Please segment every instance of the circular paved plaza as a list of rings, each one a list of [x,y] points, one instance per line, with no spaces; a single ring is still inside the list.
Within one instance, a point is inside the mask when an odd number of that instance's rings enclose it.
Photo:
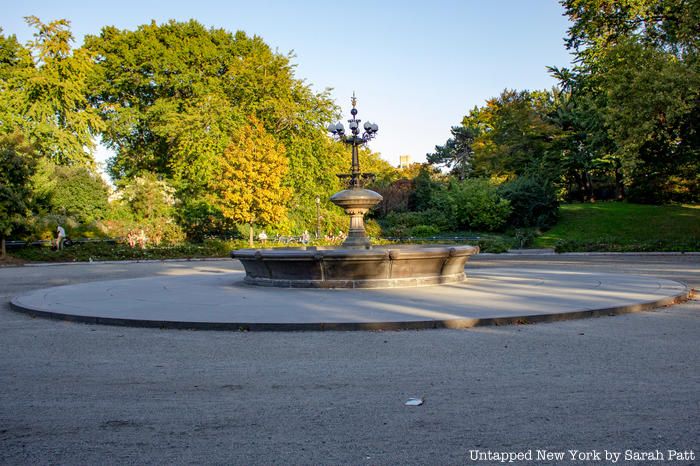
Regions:
[[[38,290],[12,298],[14,309],[38,316],[94,323],[150,327],[230,330],[379,330],[434,328],[467,328],[481,325],[527,323],[626,313],[651,309],[687,298],[688,290],[684,284],[672,280],[628,274],[587,272],[554,268],[541,270],[509,267],[487,269],[468,269],[468,280],[457,284],[396,289],[302,289],[261,287],[243,284],[243,272],[195,271],[175,276],[162,276],[86,283]]]

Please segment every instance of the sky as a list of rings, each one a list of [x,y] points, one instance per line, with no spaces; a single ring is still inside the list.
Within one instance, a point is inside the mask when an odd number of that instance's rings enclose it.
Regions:
[[[546,89],[557,83],[547,72],[546,66],[569,66],[572,58],[562,43],[570,24],[557,0],[390,0],[338,3],[328,1],[238,0],[221,1],[135,0],[104,1],[52,0],[0,0],[2,15],[0,26],[6,35],[15,34],[23,44],[33,37],[23,18],[32,14],[45,22],[63,18],[69,20],[78,47],[85,36],[99,34],[102,27],[109,25],[131,30],[152,20],[162,23],[172,19],[180,21],[195,19],[206,26],[257,35],[281,54],[294,53],[295,75],[317,91],[332,88],[332,96],[343,112],[343,124],[350,116],[350,98],[354,91],[357,96],[358,118],[379,124],[379,132],[369,147],[395,166],[401,155],[410,155],[413,161],[420,162],[450,137],[450,128],[460,123],[469,110],[500,94],[503,89]],[[98,160],[110,155],[105,149],[99,149]]]

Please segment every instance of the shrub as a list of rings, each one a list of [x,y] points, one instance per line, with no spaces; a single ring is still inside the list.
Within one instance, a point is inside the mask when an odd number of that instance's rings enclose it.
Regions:
[[[509,201],[512,209],[508,222],[512,227],[527,227],[548,228],[555,224],[558,217],[559,203],[556,192],[552,184],[542,179],[521,176],[514,180],[501,185],[498,189],[498,194]]]
[[[410,229],[410,236],[422,238],[420,237],[429,237],[437,235],[441,231],[437,227],[430,225],[418,225]]]
[[[498,230],[504,226],[511,213],[512,209],[509,201],[500,197],[497,192],[496,186],[487,179],[467,179],[462,181],[451,181],[449,189],[440,194],[447,197],[447,201],[458,228],[491,231]]]
[[[208,240],[198,244],[186,243],[175,246],[167,246],[139,248],[131,248],[127,244],[110,242],[102,242],[76,243],[59,251],[55,251],[47,246],[40,246],[26,247],[13,252],[13,256],[26,260],[48,262],[119,260],[153,260],[177,258],[210,257],[227,257],[231,250],[242,248],[246,244],[242,241],[230,241]]]
[[[56,165],[46,160],[42,160],[38,170],[33,179],[34,193],[39,209],[51,214],[68,216],[80,223],[87,223],[103,219],[108,209],[108,202],[109,188],[99,174],[84,166],[66,166]]]
[[[558,241],[555,245],[555,251],[559,253],[570,252],[655,252],[662,251],[677,252],[700,251],[700,240],[694,239],[689,239],[683,242],[660,240],[654,240],[630,242],[614,238],[589,241],[575,240],[564,240]]]
[[[503,240],[497,239],[483,239],[478,241],[478,245],[481,253],[502,253],[506,252],[510,249],[511,245]]]
[[[414,236],[412,229],[419,226],[428,226],[432,227],[436,230],[435,235],[441,231],[446,231],[453,230],[456,226],[448,211],[435,209],[428,209],[428,210],[416,212],[389,212],[380,222],[382,226],[382,234],[386,237],[397,237]]]

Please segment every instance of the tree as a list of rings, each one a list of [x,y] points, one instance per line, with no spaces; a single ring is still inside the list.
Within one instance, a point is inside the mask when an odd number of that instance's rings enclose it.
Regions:
[[[0,182],[0,256],[5,257],[6,253],[5,240],[17,227],[23,223],[30,211],[31,203],[31,178],[34,169],[36,157],[34,148],[26,143],[22,135],[16,133],[0,136]]]
[[[474,175],[482,177],[513,178],[517,176],[534,174],[552,181],[557,181],[561,178],[562,167],[561,152],[555,143],[560,134],[560,129],[550,120],[550,114],[555,110],[555,100],[554,93],[549,91],[526,91],[504,90],[499,97],[488,100],[485,107],[472,110],[463,120],[463,127],[481,128],[473,143],[474,154],[472,159]]]
[[[634,200],[649,202],[663,202],[671,200],[690,201],[700,199],[700,139],[698,135],[698,117],[700,113],[700,30],[696,27],[700,22],[700,3],[696,1],[676,0],[566,0],[562,2],[573,24],[568,33],[567,46],[577,56],[577,66],[569,73],[575,85],[574,96],[591,104],[601,123],[590,135],[600,141],[609,138],[607,159],[613,161]]]
[[[45,209],[53,213],[69,216],[81,223],[88,223],[106,218],[108,207],[109,188],[101,176],[92,169],[84,166],[67,166],[57,165],[47,159],[40,159],[34,178],[34,197],[39,210]]]
[[[176,203],[175,195],[175,190],[165,181],[160,179],[153,173],[145,172],[140,175],[127,182],[121,183],[119,193],[120,200],[128,204],[129,208],[136,218],[146,220],[160,218],[170,218],[173,213],[173,208]]]
[[[5,110],[0,110],[3,117],[7,116],[0,130],[6,133],[19,130],[42,156],[60,164],[89,164],[93,163],[91,152],[94,147],[94,136],[102,127],[101,120],[89,104],[86,93],[86,83],[92,69],[92,60],[88,52],[82,49],[72,50],[70,44],[73,39],[67,20],[58,20],[44,25],[36,16],[26,17],[28,24],[37,30],[27,49],[21,48],[14,37],[0,37],[4,49],[0,54],[0,102]]]
[[[434,165],[441,165],[452,169],[451,171],[459,180],[463,180],[471,173],[471,160],[474,154],[473,146],[475,138],[478,134],[478,128],[467,126],[453,126],[451,130],[452,137],[442,146],[435,146],[435,152],[426,155],[427,162]]]
[[[253,224],[268,225],[278,221],[285,215],[286,203],[290,198],[291,190],[282,184],[288,168],[284,147],[265,131],[262,123],[253,118],[248,125],[244,126],[231,138],[231,142],[218,162],[216,176],[209,186],[208,200],[219,209],[225,217],[235,222],[249,224],[249,244],[253,246]]]
[[[185,22],[150,23],[131,31],[108,27],[103,28],[100,35],[86,37],[85,47],[96,55],[96,71],[92,81],[92,104],[99,109],[106,126],[102,139],[117,152],[110,164],[110,171],[115,179],[130,178],[144,171],[152,172],[171,181],[180,200],[181,218],[187,212],[198,212],[197,230],[199,235],[206,227],[201,223],[218,217],[208,199],[208,187],[218,175],[213,170],[240,128],[246,127],[248,116],[253,116],[261,123],[268,134],[284,147],[289,169],[283,183],[294,191],[294,202],[313,211],[315,196],[330,194],[338,185],[335,175],[340,147],[326,136],[325,126],[337,112],[327,92],[316,93],[294,75],[292,56],[275,53],[260,37],[251,37],[240,31],[233,33],[220,29],[208,29],[193,20]]]
[[[450,215],[455,221],[458,228],[490,231],[497,230],[505,225],[512,209],[509,201],[499,196],[497,190],[497,186],[488,179],[471,178],[462,181],[450,180],[445,189],[438,192],[436,203],[441,204],[449,209]]]

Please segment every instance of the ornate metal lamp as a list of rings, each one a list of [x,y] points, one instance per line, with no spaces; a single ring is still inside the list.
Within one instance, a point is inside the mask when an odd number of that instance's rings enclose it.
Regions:
[[[343,209],[350,217],[350,225],[348,235],[342,246],[360,248],[369,248],[371,245],[366,233],[364,222],[364,214],[383,199],[381,195],[373,191],[361,187],[366,179],[374,179],[374,174],[368,173],[361,173],[360,169],[358,151],[359,147],[365,144],[370,140],[374,138],[378,130],[378,125],[368,122],[363,125],[364,132],[360,135],[360,126],[361,120],[356,119],[357,112],[356,105],[357,100],[354,94],[351,99],[352,107],[351,112],[352,118],[347,121],[351,134],[346,135],[344,125],[340,123],[328,125],[328,129],[336,139],[350,146],[352,150],[351,173],[347,174],[337,174],[339,178],[348,180],[348,188],[333,195],[329,200]]]

